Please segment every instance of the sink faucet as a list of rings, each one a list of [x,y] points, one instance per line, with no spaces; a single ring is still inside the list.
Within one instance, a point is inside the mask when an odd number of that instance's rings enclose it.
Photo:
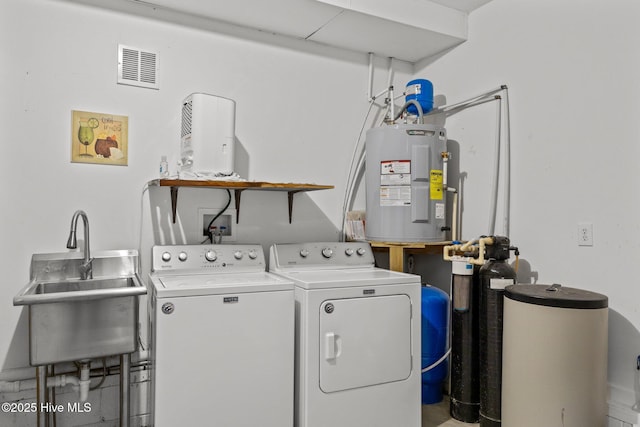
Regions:
[[[83,261],[79,268],[80,272],[80,278],[84,280],[92,277],[92,262],[93,260],[90,256],[89,233],[89,225],[88,218],[85,212],[81,210],[77,210],[73,215],[71,222],[71,228],[66,247],[69,249],[76,249],[77,247],[76,231],[78,218],[82,217],[84,228],[84,256]]]

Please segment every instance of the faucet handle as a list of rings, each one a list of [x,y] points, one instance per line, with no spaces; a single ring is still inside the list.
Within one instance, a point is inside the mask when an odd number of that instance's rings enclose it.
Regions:
[[[90,258],[87,262],[83,261],[80,265],[79,268],[80,275],[83,280],[85,279],[92,278],[92,262],[95,258]]]

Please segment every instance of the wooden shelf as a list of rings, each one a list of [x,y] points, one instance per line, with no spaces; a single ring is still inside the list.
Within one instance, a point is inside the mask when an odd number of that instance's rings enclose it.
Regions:
[[[412,253],[436,255],[442,255],[444,246],[450,245],[452,241],[436,242],[386,242],[370,241],[372,248],[382,250],[388,250],[389,254],[389,270],[402,272],[404,269],[404,255],[407,253]]]
[[[171,179],[157,179],[149,182],[149,186],[153,186],[170,187],[171,194],[172,212],[173,221],[175,224],[177,206],[178,188],[182,187],[201,188],[225,189],[234,191],[236,212],[236,224],[239,220],[241,193],[246,190],[271,191],[287,192],[288,196],[288,203],[289,223],[292,223],[293,197],[295,193],[329,189],[333,189],[335,186],[327,185],[291,183],[279,183],[248,181],[189,180]]]

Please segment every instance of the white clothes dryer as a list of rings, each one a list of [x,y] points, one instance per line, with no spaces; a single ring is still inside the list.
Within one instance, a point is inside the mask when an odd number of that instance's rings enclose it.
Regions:
[[[263,250],[260,245],[186,245],[182,246],[155,246],[152,250],[151,295],[149,299],[152,375],[151,407],[154,427],[198,426],[251,427],[289,427],[293,425],[294,319],[293,282],[267,272]]]
[[[370,245],[362,242],[347,243],[322,242],[295,244],[275,244],[270,249],[269,271],[295,283],[296,308],[295,427],[421,427],[420,310],[421,285],[419,276],[376,268]]]

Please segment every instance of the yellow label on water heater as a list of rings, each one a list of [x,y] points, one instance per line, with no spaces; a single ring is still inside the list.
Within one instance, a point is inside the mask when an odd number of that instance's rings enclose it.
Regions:
[[[430,170],[430,200],[443,200],[443,170]]]

